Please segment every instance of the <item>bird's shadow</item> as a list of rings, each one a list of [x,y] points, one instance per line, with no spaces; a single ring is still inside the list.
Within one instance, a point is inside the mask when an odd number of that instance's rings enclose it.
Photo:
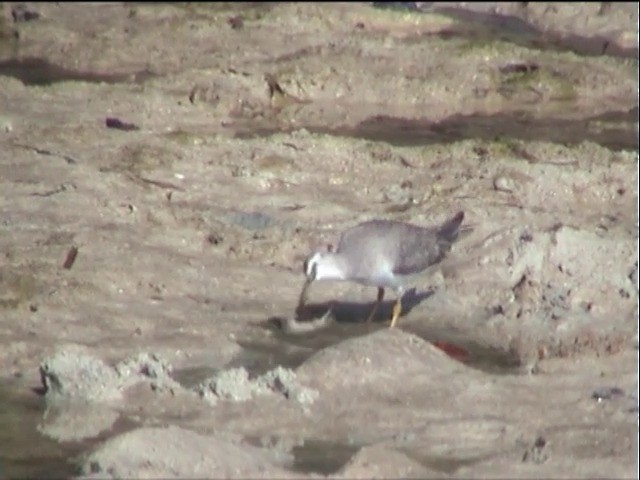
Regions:
[[[376,302],[374,301],[367,303],[334,301],[319,305],[324,313],[328,308],[332,308],[334,316],[336,322],[341,323],[365,322],[374,307]],[[405,292],[402,298],[402,306],[401,317],[407,315],[419,304],[434,294],[434,290],[429,290],[422,292],[417,292],[415,287]],[[380,303],[372,322],[389,322],[392,316],[392,310],[396,300],[394,296]]]
[[[334,321],[340,324],[358,323],[365,322],[374,307],[376,300],[369,302],[356,302],[334,301],[318,303],[307,303],[304,307],[304,319],[299,319],[303,321],[320,318],[330,310]],[[429,297],[433,295],[434,291],[433,289],[423,292],[417,292],[415,287],[405,292],[402,298],[402,308],[401,317],[407,315],[414,308]],[[389,322],[391,318],[393,306],[396,302],[394,295],[390,298],[385,300],[380,304],[372,321],[373,323],[382,322]],[[277,318],[272,318],[271,321],[280,320]]]

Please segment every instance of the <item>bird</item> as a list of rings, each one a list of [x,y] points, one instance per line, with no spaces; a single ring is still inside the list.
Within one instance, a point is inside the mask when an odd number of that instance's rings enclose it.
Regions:
[[[379,219],[366,221],[348,229],[342,233],[335,252],[330,248],[326,251],[315,251],[304,260],[303,269],[306,278],[299,298],[298,309],[305,305],[310,285],[315,281],[348,281],[378,288],[377,300],[366,322],[372,321],[384,296],[385,288],[392,289],[396,296],[389,327],[394,328],[402,311],[402,299],[409,278],[442,261],[461,232],[460,227],[464,219],[464,212],[460,211],[439,225],[424,227],[400,221]]]

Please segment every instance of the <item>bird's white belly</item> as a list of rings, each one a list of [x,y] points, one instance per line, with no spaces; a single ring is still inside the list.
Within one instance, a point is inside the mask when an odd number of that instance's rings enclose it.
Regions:
[[[395,288],[400,287],[402,283],[399,278],[387,275],[379,275],[374,277],[368,278],[356,278],[352,279],[357,283],[365,286],[369,286],[387,288]]]

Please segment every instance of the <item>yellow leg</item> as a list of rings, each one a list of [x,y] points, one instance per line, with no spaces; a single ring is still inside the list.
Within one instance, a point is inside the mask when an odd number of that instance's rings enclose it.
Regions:
[[[396,302],[394,305],[393,309],[393,313],[391,321],[390,326],[389,328],[393,328],[397,322],[402,310],[401,299],[401,297],[398,297]]]
[[[378,308],[384,297],[384,289],[380,287],[378,287],[377,301],[376,302],[371,312],[366,321],[368,323],[370,323],[373,319],[376,313]]]

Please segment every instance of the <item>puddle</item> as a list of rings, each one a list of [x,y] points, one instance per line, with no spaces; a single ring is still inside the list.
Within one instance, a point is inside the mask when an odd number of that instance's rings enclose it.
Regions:
[[[244,350],[222,368],[224,370],[243,367],[248,373],[250,379],[254,379],[279,366],[286,368],[295,369],[315,351],[297,347],[285,342],[272,343],[262,342],[247,342],[239,341],[238,343]],[[204,381],[220,371],[220,369],[206,366],[196,366],[173,371],[172,378],[186,388],[194,388]]]
[[[274,436],[258,437],[249,436],[244,438],[248,444],[259,448],[266,448],[287,459],[281,462],[288,468],[301,473],[312,473],[324,475],[334,474],[344,466],[355,453],[359,450],[361,446],[343,442],[323,440],[311,438],[305,439],[298,439]]]
[[[468,352],[468,358],[463,363],[470,367],[490,374],[505,375],[518,375],[522,374],[520,360],[508,352],[501,351],[501,350],[480,345],[476,343],[463,341],[459,343],[454,343]]]
[[[87,447],[83,444],[73,443],[59,443],[40,434],[37,429],[37,425],[41,420],[46,407],[44,398],[35,394],[15,392],[20,388],[7,382],[0,382],[0,389],[0,452],[0,478],[66,478],[78,474],[79,470],[70,458],[77,456]]]
[[[325,475],[332,475],[339,471],[363,446],[339,442],[326,441],[313,439],[306,439],[303,445],[293,447],[292,452],[294,458],[293,469],[302,473],[313,473]],[[472,465],[490,457],[484,456],[465,458],[458,458],[450,456],[424,455],[420,450],[399,448],[398,451],[403,453],[417,462],[428,468],[441,472],[446,475],[452,475],[460,468]]]
[[[569,120],[549,118],[533,119],[524,114],[472,115],[455,115],[436,123],[423,119],[407,119],[382,116],[372,118],[351,129],[345,129],[326,133],[342,136],[350,136],[377,141],[383,141],[398,146],[415,146],[439,143],[450,143],[467,139],[478,139],[486,141],[506,140],[545,141],[570,145],[576,145],[586,140],[614,150],[638,150],[638,138],[636,132],[636,126],[638,119],[638,107],[623,112],[611,112],[582,120]]]
[[[435,5],[426,4],[426,8],[419,8],[423,12],[430,12],[448,16],[458,21],[458,25],[451,28],[459,35],[470,41],[481,44],[493,41],[505,41],[528,48],[542,50],[560,52],[570,51],[578,55],[589,56],[595,56],[606,55],[625,58],[638,58],[638,47],[624,48],[612,43],[606,38],[599,35],[586,36],[564,32],[556,32],[551,29],[542,30],[516,15],[504,15],[495,13],[476,11],[453,6]],[[527,3],[522,3],[524,10]]]
[[[507,141],[511,140],[532,141],[544,141],[568,145],[577,145],[585,141],[589,141],[615,151],[624,150],[638,151],[637,121],[639,108],[635,107],[627,111],[611,112],[582,120],[571,120],[548,118],[529,118],[526,114],[468,115],[455,115],[440,122],[435,122],[425,119],[409,119],[384,116],[373,117],[354,127],[339,127],[335,128],[304,126],[311,133],[386,142],[395,146],[422,146],[454,142],[471,139],[490,141]],[[256,127],[251,130],[240,130],[236,132],[236,138],[251,138],[266,137],[278,133],[291,133],[293,130],[282,130]]]
[[[138,423],[131,419],[119,417],[108,429],[101,431],[94,436],[75,441],[58,441],[40,433],[39,426],[49,429],[56,426],[56,421],[62,426],[61,420],[56,419],[57,409],[48,410],[44,396],[34,393],[26,387],[16,382],[0,380],[0,479],[9,478],[32,478],[49,479],[68,478],[81,474],[80,465],[83,455],[107,439],[138,427]],[[92,420],[83,418],[82,409],[69,410],[71,416],[65,419],[84,429]],[[71,432],[73,427],[63,427]],[[60,432],[60,428],[53,428],[54,431]]]
[[[582,56],[594,56],[607,55],[625,58],[638,58],[638,47],[624,48],[612,43],[605,37],[598,35],[586,36],[564,32],[557,32],[552,29],[541,30],[526,20],[526,3],[521,3],[522,16],[481,11],[427,2],[373,2],[372,7],[380,9],[403,11],[417,15],[425,13],[435,13],[447,16],[459,22],[446,30],[435,34],[446,38],[459,37],[477,44],[483,44],[495,41],[503,41],[513,43],[527,48],[559,52],[570,51]],[[601,6],[602,15],[607,7],[604,1]],[[423,34],[417,38],[422,41]]]
[[[271,331],[271,335],[264,340],[239,340],[238,344],[242,347],[243,351],[222,368],[226,369],[244,367],[251,378],[255,378],[279,366],[295,370],[316,352],[349,339],[368,335],[388,327],[393,301],[385,301],[381,305],[374,320],[369,323],[365,321],[373,304],[365,302],[333,302],[331,307],[335,321],[327,326],[318,330],[302,334],[286,334],[279,325],[283,319],[271,318],[261,327]],[[441,326],[436,328],[427,322],[403,322],[402,317],[399,321],[400,328],[419,337],[441,349],[452,358],[472,368],[494,375],[522,375],[520,360],[513,353],[478,343],[472,339],[472,332],[466,334]],[[187,388],[193,388],[220,370],[203,366],[174,371],[173,378]],[[404,312],[408,313],[417,305],[429,297],[431,292],[418,293],[413,289],[405,293],[403,304]],[[323,303],[310,303],[306,305],[313,318],[322,316],[330,306]]]
[[[418,336],[440,348],[451,357],[470,367],[488,374],[497,375],[522,375],[521,363],[518,357],[510,352],[493,347],[481,344],[471,338],[472,332],[468,335],[441,326],[435,327],[428,324],[412,322],[406,325],[406,331]]]
[[[240,340],[239,345],[244,348],[244,352],[234,359],[229,365],[231,368],[235,367],[244,366],[249,373],[250,377],[259,376],[278,366],[294,369],[303,363],[317,349],[309,348],[286,342],[279,342],[279,344],[268,343],[250,342],[245,343]]]
[[[339,441],[333,441],[310,438],[302,441],[275,437],[269,438],[246,437],[246,441],[251,445],[262,448],[269,448],[277,450],[281,448],[288,451],[293,458],[293,463],[288,463],[287,467],[301,473],[328,475],[335,474],[346,465],[351,458],[365,445],[356,444]],[[393,447],[415,461],[428,468],[441,472],[446,475],[453,475],[458,469],[474,464],[492,457],[489,455],[461,458],[443,455],[427,455],[421,450],[413,448],[401,448]],[[294,443],[293,447],[285,447]]]
[[[353,302],[334,302],[332,307],[336,322],[323,329],[303,335],[286,335],[275,326],[271,326],[277,343],[258,345],[254,343],[243,345],[249,355],[255,355],[258,362],[263,362],[263,368],[274,368],[280,362],[284,366],[294,369],[301,364],[315,352],[348,339],[370,334],[380,329],[388,328],[392,302],[385,301],[380,307],[374,321],[370,323],[364,322],[373,304]],[[418,322],[403,322],[402,317],[399,321],[400,328],[421,338],[440,348],[451,357],[470,367],[487,373],[500,375],[521,374],[519,358],[510,352],[481,344],[471,338],[472,332],[466,334],[442,327],[435,328],[428,323]],[[413,290],[406,292],[403,302],[404,312],[408,313],[419,304],[430,296],[430,292],[417,293]],[[328,304],[308,304],[307,308],[313,311],[313,316],[319,316],[326,312]]]
[[[23,59],[11,59],[0,62],[0,76],[9,76],[17,79],[27,86],[47,86],[58,82],[69,81],[82,81],[92,83],[105,83],[109,84],[122,83],[142,83],[156,75],[148,71],[144,71],[132,73],[104,74],[71,70],[51,63],[45,60],[37,58],[25,58]]]
[[[275,341],[267,342],[238,342],[245,350],[231,362],[224,368],[245,367],[252,379],[278,366],[295,369],[316,352],[351,338],[367,335],[379,330],[388,328],[388,322],[384,320],[370,323],[363,322],[336,323],[324,329],[304,335],[286,335],[281,332],[274,332]],[[521,375],[520,360],[511,353],[480,344],[460,333],[438,329],[416,327],[415,323],[407,324],[402,329],[418,336],[442,349],[454,359],[472,368],[494,375]],[[217,370],[209,369],[192,369],[185,372],[180,372],[178,381],[186,385],[182,380],[189,379],[189,385],[193,386],[212,375]]]
[[[332,310],[336,321],[325,328],[300,335],[285,334],[273,319],[269,319],[263,327],[271,331],[272,335],[269,339],[262,341],[251,340],[237,341],[244,350],[223,368],[226,369],[244,367],[251,378],[255,378],[279,366],[294,370],[315,353],[323,349],[352,338],[368,335],[378,330],[388,328],[392,302],[383,302],[374,321],[370,323],[364,322],[373,304],[353,302],[333,302]],[[452,358],[468,366],[489,374],[500,375],[521,374],[519,359],[509,352],[483,345],[459,332],[442,328],[435,328],[415,322],[408,322],[403,326],[400,318],[400,328],[422,338],[440,348]],[[208,367],[195,367],[174,371],[173,378],[187,388],[193,388],[220,370]],[[405,296],[404,306],[407,313],[431,294],[408,291]],[[322,315],[329,306],[325,304],[307,304],[307,308],[312,309],[315,315]]]
[[[461,458],[451,456],[439,455],[425,455],[422,451],[418,451],[414,449],[399,448],[398,450],[402,452],[417,462],[428,468],[441,472],[446,475],[454,475],[457,470],[463,467],[466,467],[491,458],[492,455],[485,455],[473,457]]]
[[[315,473],[325,475],[330,475],[335,473],[343,467],[348,461],[361,447],[343,443],[309,439],[304,441],[304,445],[293,447],[292,452],[294,458],[293,469],[305,473]]]
[[[179,369],[172,371],[171,377],[185,388],[193,389],[201,383],[219,371],[218,369],[206,366],[198,366],[196,367],[192,367]]]
[[[513,115],[503,114],[490,116],[476,115],[456,115],[436,124],[425,120],[411,120],[388,117],[378,117],[362,123],[346,134],[371,140],[382,140],[391,144],[407,146],[443,142],[449,143],[466,139],[476,139],[491,141],[510,139],[528,141],[546,141],[569,145],[589,141],[614,150],[638,150],[638,140],[635,130],[638,112],[636,108],[625,112],[613,112],[584,120],[566,120],[549,118],[539,119],[532,119],[522,115]],[[593,125],[601,125],[594,129]]]
[[[317,348],[309,348],[280,340],[276,342],[237,341],[244,350],[222,368],[224,370],[242,367],[247,371],[250,379],[254,379],[279,366],[286,368],[295,369],[317,350],[323,348],[324,342],[316,339]],[[186,388],[194,388],[221,370],[222,369],[205,366],[198,366],[175,370],[172,374],[172,378]]]
[[[508,352],[495,348],[485,346],[464,338],[445,333],[433,334],[423,338],[437,346],[447,353],[453,358],[470,367],[488,374],[497,375],[518,375],[522,374],[520,360],[514,355]],[[456,355],[457,350],[464,353],[461,355]]]

